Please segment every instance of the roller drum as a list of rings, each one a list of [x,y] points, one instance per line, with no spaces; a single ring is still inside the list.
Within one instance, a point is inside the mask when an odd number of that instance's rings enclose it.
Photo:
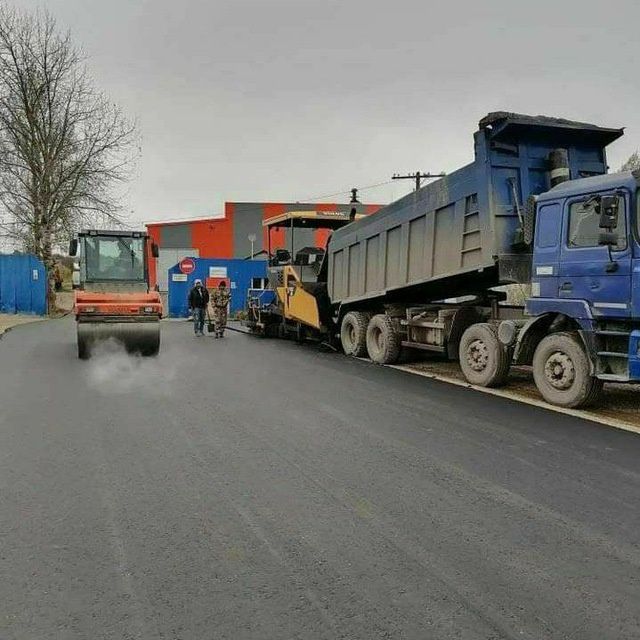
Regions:
[[[82,359],[90,358],[91,353],[98,344],[113,341],[122,345],[128,353],[149,356],[157,355],[160,344],[160,322],[153,322],[78,322],[77,329],[78,357]]]

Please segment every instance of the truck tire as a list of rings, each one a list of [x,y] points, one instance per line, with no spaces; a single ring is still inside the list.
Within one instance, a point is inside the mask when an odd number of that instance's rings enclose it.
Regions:
[[[366,341],[367,327],[371,317],[369,313],[353,311],[346,314],[341,322],[340,339],[343,350],[346,355],[357,357],[363,357],[367,355],[367,345]]]
[[[604,383],[591,375],[589,358],[578,335],[566,331],[549,335],[542,339],[535,350],[533,361],[533,373],[536,386],[545,400],[551,404],[567,408],[577,408],[587,406],[594,403],[597,399]]]
[[[459,361],[461,370],[469,383],[485,387],[497,387],[502,386],[507,382],[511,360],[511,355],[509,350],[499,342],[495,331],[492,326],[486,323],[475,323],[465,330],[460,341],[459,352]]]
[[[380,364],[391,364],[397,362],[400,355],[401,347],[401,337],[395,326],[393,319],[384,314],[376,314],[369,322],[366,333],[366,345],[368,354],[371,360]]]

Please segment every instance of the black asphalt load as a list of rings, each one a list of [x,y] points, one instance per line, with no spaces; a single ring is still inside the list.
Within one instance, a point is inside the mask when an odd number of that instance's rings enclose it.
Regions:
[[[90,361],[76,360],[73,322],[70,318],[16,328],[0,341],[0,636],[1,640],[80,639],[263,640],[300,639],[523,639],[628,640],[640,638],[640,436],[289,342],[271,341],[231,332],[222,340],[194,337],[188,323],[163,323],[161,356],[143,361],[108,349]]]

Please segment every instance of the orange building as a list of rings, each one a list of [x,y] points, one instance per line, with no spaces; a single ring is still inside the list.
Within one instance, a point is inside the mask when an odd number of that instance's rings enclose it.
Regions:
[[[151,222],[146,225],[149,234],[160,249],[160,258],[150,260],[149,273],[151,286],[158,284],[161,291],[166,291],[168,287],[167,278],[168,269],[185,257],[220,258],[244,258],[264,253],[267,249],[267,235],[262,223],[265,219],[291,211],[338,211],[349,212],[353,205],[329,203],[266,203],[226,202],[223,216]],[[298,230],[295,237],[297,246],[325,246],[328,236],[327,230]],[[288,246],[287,229],[278,229],[271,232],[271,250]],[[372,214],[383,205],[374,204],[364,205],[358,204],[359,213]]]

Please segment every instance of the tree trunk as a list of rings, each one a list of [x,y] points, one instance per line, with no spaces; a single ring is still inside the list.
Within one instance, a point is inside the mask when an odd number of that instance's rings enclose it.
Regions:
[[[56,308],[55,274],[54,263],[52,253],[52,230],[47,226],[45,226],[42,234],[41,249],[41,255],[39,256],[45,267],[48,285],[47,290],[48,310],[49,314],[55,312]]]

